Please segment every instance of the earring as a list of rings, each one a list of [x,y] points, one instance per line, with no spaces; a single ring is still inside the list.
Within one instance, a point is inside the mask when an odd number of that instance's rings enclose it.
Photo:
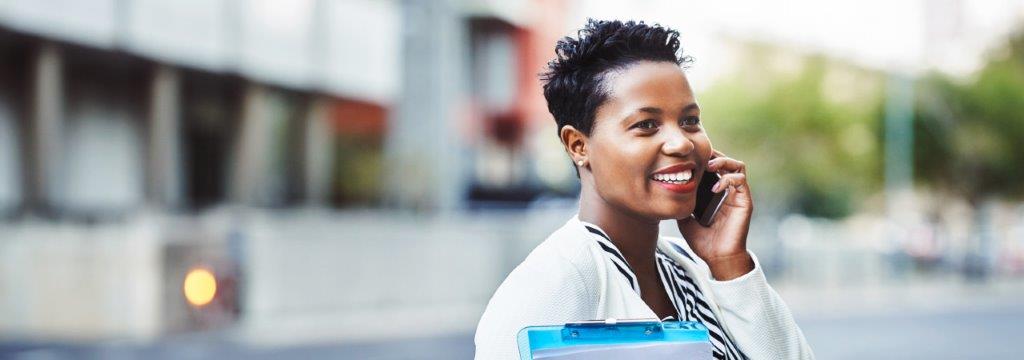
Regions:
[[[578,166],[582,167],[584,163],[584,161],[582,160],[578,160],[577,163]]]

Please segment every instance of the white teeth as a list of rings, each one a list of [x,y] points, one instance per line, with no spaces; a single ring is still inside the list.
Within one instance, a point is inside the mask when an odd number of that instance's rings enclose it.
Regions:
[[[672,182],[685,182],[690,180],[692,176],[692,170],[686,170],[677,173],[667,174],[655,174],[651,177],[657,181]]]

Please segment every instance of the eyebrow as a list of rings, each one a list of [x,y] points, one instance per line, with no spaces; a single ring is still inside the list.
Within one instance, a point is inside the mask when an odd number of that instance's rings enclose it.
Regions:
[[[636,113],[646,113],[657,116],[663,114],[664,110],[660,108],[651,106],[646,106],[636,110]],[[683,108],[683,113],[693,110],[699,110],[699,106],[695,103],[690,103]],[[628,115],[625,119],[629,119]]]
[[[638,108],[637,112],[649,113],[653,115],[660,115],[664,112],[661,108],[653,107],[644,107],[639,109]]]

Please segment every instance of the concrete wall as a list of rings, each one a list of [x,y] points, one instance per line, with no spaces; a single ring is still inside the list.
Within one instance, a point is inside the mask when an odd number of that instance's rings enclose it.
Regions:
[[[160,277],[158,226],[145,219],[98,225],[74,224],[58,224],[30,221],[0,226],[0,334],[7,336],[40,336],[49,338],[142,337],[154,335],[159,331],[159,312],[160,300],[157,296]]]
[[[99,225],[27,221],[0,225],[0,335],[10,337],[87,339],[142,338],[206,329],[185,304],[180,291],[181,281],[189,267],[201,263],[237,263],[241,284],[241,317],[227,327],[242,340],[262,344],[370,339],[385,336],[421,336],[472,331],[487,301],[501,280],[536,245],[573,215],[573,209],[559,207],[547,210],[502,212],[498,211],[443,217],[426,217],[386,211],[344,212],[310,209],[271,211],[220,208],[195,217],[148,214]],[[433,324],[429,327],[397,326],[402,323]]]

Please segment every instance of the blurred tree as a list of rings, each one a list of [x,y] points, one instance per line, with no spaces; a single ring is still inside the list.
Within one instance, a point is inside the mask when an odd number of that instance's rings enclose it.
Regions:
[[[971,220],[971,246],[964,259],[963,270],[970,278],[983,278],[990,272],[994,240],[988,213],[984,203],[990,199],[1024,200],[1024,167],[1024,150],[1018,148],[1024,141],[1024,28],[1008,39],[1007,43],[996,51],[975,75],[966,79],[953,79],[943,75],[932,74],[919,81],[918,109],[915,116],[915,170],[919,175],[916,181],[951,195],[966,199],[975,210]]]
[[[785,50],[759,45],[747,45],[746,53],[736,57],[747,61],[739,64],[733,77],[717,83],[699,96],[705,126],[716,148],[747,163],[749,176],[756,187],[757,196],[806,215],[835,218],[847,215],[861,204],[860,200],[880,190],[882,181],[880,136],[884,77],[880,73],[819,56],[796,55]]]
[[[928,75],[919,84],[918,109],[915,116],[915,171],[920,182],[964,198],[976,206],[989,197],[999,197],[1017,200],[1024,199],[1024,150],[1017,148],[1024,143],[1024,31],[1018,31],[986,63],[972,78],[960,80],[937,74]]]

